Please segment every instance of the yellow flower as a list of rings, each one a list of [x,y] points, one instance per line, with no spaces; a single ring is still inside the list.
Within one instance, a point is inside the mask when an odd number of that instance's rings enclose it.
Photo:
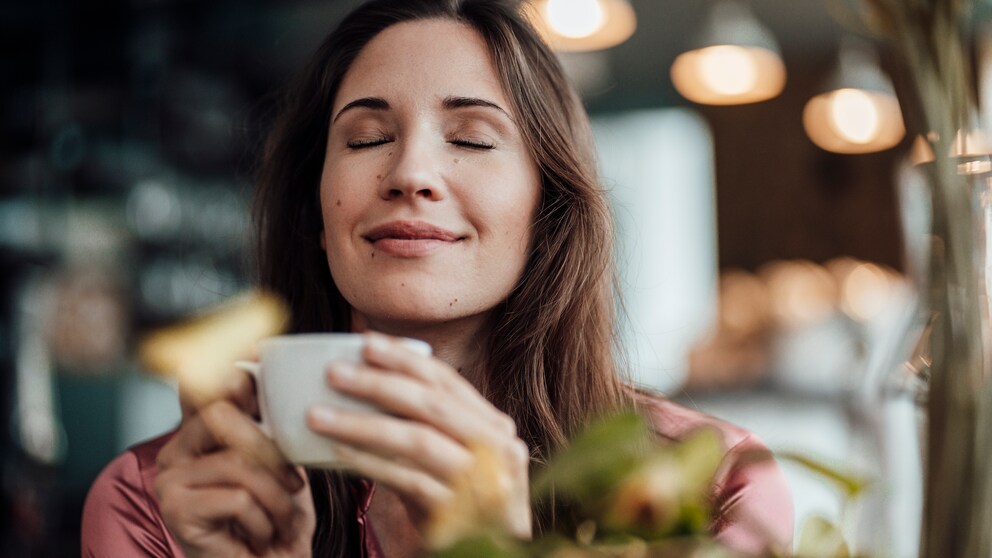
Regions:
[[[604,516],[604,523],[607,528],[613,531],[663,534],[671,531],[679,518],[681,485],[683,476],[679,465],[672,455],[664,453],[653,456],[642,464],[618,485],[615,495]]]

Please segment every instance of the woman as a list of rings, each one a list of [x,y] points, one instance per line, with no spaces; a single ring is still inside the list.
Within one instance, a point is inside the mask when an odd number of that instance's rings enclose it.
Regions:
[[[654,421],[660,435],[676,439],[704,423],[720,428],[728,448],[725,471],[714,485],[717,536],[745,552],[788,547],[792,531],[789,494],[774,462],[746,463],[736,457],[763,446],[746,432],[625,387],[617,361],[610,214],[596,176],[587,118],[553,55],[520,16],[515,2],[492,0],[388,0],[371,2],[354,11],[324,42],[293,88],[268,144],[257,196],[261,285],[284,296],[293,311],[292,331],[373,331],[365,351],[367,367],[329,367],[329,385],[392,412],[379,418],[324,409],[309,413],[309,427],[342,443],[339,454],[350,472],[294,471],[256,427],[253,388],[245,378],[224,398],[187,415],[178,431],[133,449],[107,467],[92,489],[84,515],[83,552],[104,555],[410,556],[422,550],[426,516],[450,496],[452,480],[473,463],[468,441],[478,439],[504,457],[511,480],[501,513],[507,531],[524,538],[568,516],[551,501],[530,510],[527,474],[592,418],[637,402]],[[431,343],[435,357],[418,357],[390,336],[416,337]]]

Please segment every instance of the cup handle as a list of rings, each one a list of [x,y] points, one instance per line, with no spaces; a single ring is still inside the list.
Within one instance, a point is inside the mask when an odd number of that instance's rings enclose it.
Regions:
[[[257,389],[260,384],[261,365],[257,362],[251,361],[236,361],[234,365],[238,369],[248,373],[255,379]],[[268,437],[272,439],[273,435],[267,419],[266,420],[267,411],[259,396],[259,406],[261,418],[259,425],[260,430]]]

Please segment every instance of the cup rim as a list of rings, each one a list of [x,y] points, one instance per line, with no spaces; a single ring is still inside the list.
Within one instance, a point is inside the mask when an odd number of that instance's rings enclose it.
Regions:
[[[274,342],[295,344],[319,341],[327,341],[335,339],[344,340],[356,339],[357,340],[362,340],[364,336],[360,333],[349,333],[336,332],[332,333],[314,333],[292,334],[286,334],[268,337],[261,340],[259,344],[269,344]]]
[[[350,345],[365,346],[365,335],[360,333],[328,332],[330,333],[315,333],[285,334],[262,339],[259,343],[260,349],[277,343],[281,345],[294,345],[335,341],[345,341]],[[426,341],[414,338],[404,338],[414,350],[428,356],[433,354],[432,346]]]

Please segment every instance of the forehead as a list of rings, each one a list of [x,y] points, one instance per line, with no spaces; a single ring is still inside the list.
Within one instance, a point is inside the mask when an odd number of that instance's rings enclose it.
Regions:
[[[510,110],[487,45],[481,35],[469,25],[446,19],[431,19],[394,24],[374,37],[361,51],[345,75],[334,103],[334,112],[349,101],[359,97],[376,96],[385,98],[391,103],[407,101],[414,103],[434,102],[452,95],[486,98]]]

